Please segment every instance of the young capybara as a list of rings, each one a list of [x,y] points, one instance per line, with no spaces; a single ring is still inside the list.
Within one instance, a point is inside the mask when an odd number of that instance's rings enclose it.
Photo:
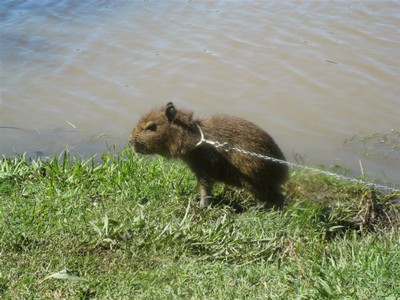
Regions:
[[[261,205],[267,208],[283,206],[284,198],[281,192],[281,185],[288,179],[288,167],[284,164],[256,157],[233,150],[229,150],[218,148],[209,143],[201,142],[203,135],[206,140],[222,143],[227,143],[233,147],[242,149],[281,160],[285,160],[285,157],[270,135],[251,122],[236,117],[224,115],[215,115],[208,118],[200,119],[194,118],[192,112],[177,109],[170,101],[165,107],[152,110],[141,119],[130,135],[130,144],[136,152],[144,154],[158,154],[168,158],[178,158],[184,161],[196,175],[200,189],[200,207],[207,207],[212,196],[212,188],[215,182],[219,182],[245,189],[251,192]]]

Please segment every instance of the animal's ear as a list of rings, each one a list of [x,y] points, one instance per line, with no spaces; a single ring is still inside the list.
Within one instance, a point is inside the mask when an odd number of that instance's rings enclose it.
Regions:
[[[165,110],[165,114],[167,118],[170,123],[174,121],[175,117],[177,112],[175,107],[172,102],[168,102],[166,105]]]

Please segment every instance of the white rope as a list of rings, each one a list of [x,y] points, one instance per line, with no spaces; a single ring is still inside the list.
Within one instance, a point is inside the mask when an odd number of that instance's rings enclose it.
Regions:
[[[231,151],[235,151],[242,154],[248,155],[259,158],[264,160],[268,160],[276,163],[285,164],[291,167],[304,169],[315,173],[333,177],[337,179],[347,181],[364,185],[373,188],[381,190],[385,190],[391,192],[400,194],[400,189],[398,189],[386,186],[357,179],[338,174],[331,172],[302,165],[271,157],[232,146],[226,142],[222,143],[214,141],[207,140],[204,135],[200,126],[196,122],[196,125],[199,130],[201,136],[199,142],[195,146],[195,148],[205,143],[213,146],[218,149],[218,148],[223,150],[227,152]]]

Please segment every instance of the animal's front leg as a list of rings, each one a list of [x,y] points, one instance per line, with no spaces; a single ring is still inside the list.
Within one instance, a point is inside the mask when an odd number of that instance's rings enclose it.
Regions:
[[[213,197],[212,196],[212,182],[207,181],[203,180],[199,180],[200,194],[200,208],[205,208],[209,206],[210,201]]]

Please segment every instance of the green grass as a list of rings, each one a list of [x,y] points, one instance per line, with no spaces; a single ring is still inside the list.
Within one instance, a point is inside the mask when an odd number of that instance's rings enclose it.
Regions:
[[[22,156],[15,158],[3,158],[0,163],[0,299],[369,299],[400,299],[400,209],[392,194],[385,196],[364,187],[296,170],[292,172],[291,179],[285,187],[288,203],[281,211],[264,212],[248,210],[255,203],[247,193],[219,186],[215,190],[217,204],[205,211],[198,208],[197,186],[193,176],[184,165],[176,161],[166,161],[158,158],[142,159],[125,150],[118,154],[108,153],[97,159],[75,160],[65,153],[59,158],[31,161]]]

